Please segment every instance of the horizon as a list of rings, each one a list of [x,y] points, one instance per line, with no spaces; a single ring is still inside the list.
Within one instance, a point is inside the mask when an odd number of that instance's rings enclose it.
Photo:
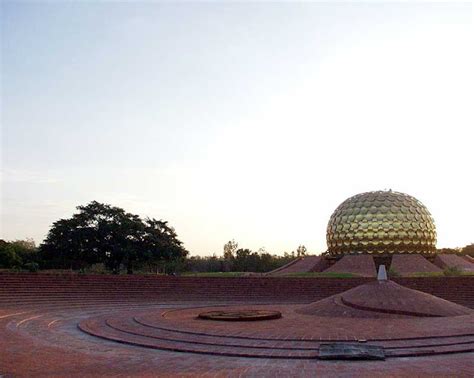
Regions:
[[[474,211],[471,149],[473,117],[472,4],[466,3],[366,3],[280,3],[190,3],[1,3],[2,34],[2,131],[1,240],[32,239],[40,245],[54,221],[71,217],[77,208],[94,200],[123,208],[127,212],[168,221],[192,256],[220,255],[225,242],[233,239],[242,247],[256,251],[263,246],[269,253],[281,255],[305,244],[310,255],[326,251],[326,225],[333,211],[347,198],[362,192],[390,189],[414,196],[426,206],[436,223],[439,249],[463,247],[474,242],[470,216]]]

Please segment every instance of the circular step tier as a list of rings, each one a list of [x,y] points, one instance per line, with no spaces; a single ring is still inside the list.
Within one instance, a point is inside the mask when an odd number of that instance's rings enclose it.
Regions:
[[[221,321],[256,321],[269,320],[281,318],[281,312],[277,311],[259,310],[241,310],[237,311],[209,311],[200,313],[198,316],[199,319]]]
[[[330,319],[323,317],[315,319],[314,315],[309,316],[297,313],[300,306],[280,306],[282,314],[281,318],[263,322],[222,322],[218,320],[210,320],[202,321],[198,316],[202,313],[238,313],[249,309],[233,306],[219,309],[213,308],[194,308],[178,309],[160,312],[151,311],[123,314],[111,314],[88,318],[79,323],[79,329],[88,334],[110,341],[154,349],[221,356],[284,359],[318,359],[320,343],[358,343],[362,342],[383,347],[387,358],[411,357],[452,353],[464,353],[474,351],[474,319],[471,315],[447,318],[390,318],[382,317],[378,319],[370,318],[360,319],[336,317]],[[259,311],[277,312],[276,306],[262,307]]]

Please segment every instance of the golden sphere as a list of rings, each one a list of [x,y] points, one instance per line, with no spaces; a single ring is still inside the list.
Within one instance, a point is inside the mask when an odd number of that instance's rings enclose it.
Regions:
[[[414,197],[402,193],[390,191],[376,191],[372,192],[362,193],[349,198],[339,205],[329,219],[326,236],[329,254],[335,256],[346,254],[363,254],[367,253],[379,255],[409,253],[434,254],[436,250],[436,229],[432,216],[424,205]]]

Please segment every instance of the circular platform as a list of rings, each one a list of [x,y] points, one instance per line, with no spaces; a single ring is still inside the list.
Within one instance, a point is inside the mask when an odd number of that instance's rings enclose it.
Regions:
[[[240,357],[295,359],[318,358],[320,344],[326,342],[362,342],[385,348],[387,358],[467,352],[474,351],[474,311],[470,309],[418,291],[406,288],[389,281],[375,281],[308,305],[294,305],[262,306],[257,309],[246,307],[193,308],[169,310],[159,313],[153,312],[131,313],[126,316],[101,316],[85,320],[79,324],[79,328],[86,333],[105,339],[150,348],[196,353]],[[267,322],[253,322],[243,325],[241,320],[258,320],[273,319]]]
[[[256,321],[269,320],[281,318],[281,312],[277,311],[259,310],[246,310],[242,310],[234,311],[209,311],[198,314],[198,319],[210,320],[221,321]]]
[[[92,317],[79,323],[79,328],[88,334],[112,341],[156,349],[225,356],[242,357],[292,359],[318,358],[319,344],[326,342],[364,342],[384,347],[388,358],[470,352],[474,351],[474,317],[470,315],[451,317],[430,317],[426,318],[402,316],[391,318],[382,313],[377,319],[372,316],[365,317],[334,317],[307,315],[298,312],[307,306],[292,306],[267,306],[262,310],[270,312],[281,310],[282,318],[266,322],[249,322],[244,325],[240,322],[202,321],[196,318],[203,312],[203,308],[191,308],[170,310],[159,313],[146,311],[133,313]],[[224,312],[237,313],[248,310],[238,305],[224,308],[207,308],[205,312]]]

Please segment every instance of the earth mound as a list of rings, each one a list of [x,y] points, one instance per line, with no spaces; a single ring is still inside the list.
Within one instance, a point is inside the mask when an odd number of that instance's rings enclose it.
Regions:
[[[391,264],[390,268],[402,276],[408,276],[412,274],[421,273],[427,273],[436,272],[441,273],[443,270],[429,261],[423,256],[418,254],[410,255],[405,255],[401,254],[399,255],[393,255]]]
[[[338,261],[333,265],[323,272],[345,273],[349,273],[364,277],[376,277],[377,273],[375,264],[372,256],[367,254],[363,255],[348,255],[344,256]]]
[[[265,275],[274,276],[279,276],[297,273],[303,273],[316,271],[318,272],[324,270],[327,266],[327,262],[320,256],[303,256],[305,257],[300,257],[281,267],[267,273]]]
[[[446,317],[468,315],[474,313],[474,311],[465,307],[426,293],[404,287],[392,281],[374,281],[354,288],[344,292],[310,304],[298,310],[300,314],[320,316],[357,317],[398,317],[402,316],[421,317]]]
[[[439,254],[435,259],[435,263],[443,269],[448,268],[456,268],[462,271],[467,272],[474,272],[474,260],[470,261],[467,259],[463,259],[461,256],[445,254]]]

